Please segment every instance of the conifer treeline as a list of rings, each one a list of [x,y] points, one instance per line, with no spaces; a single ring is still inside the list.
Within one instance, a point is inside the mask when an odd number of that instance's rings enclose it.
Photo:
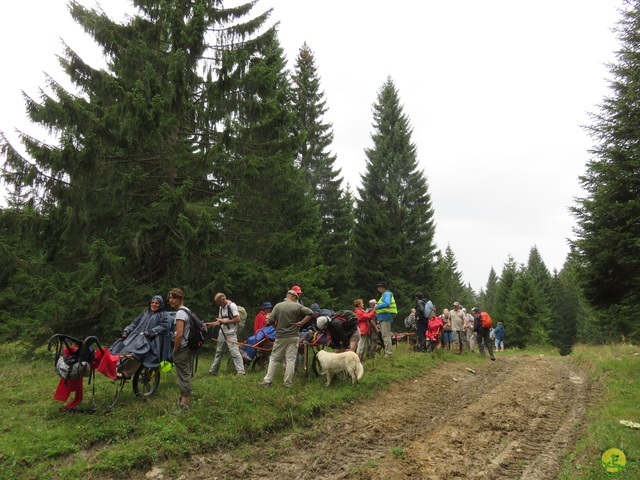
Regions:
[[[386,78],[373,103],[372,146],[364,150],[365,164],[355,198],[335,165],[336,157],[331,151],[333,132],[312,49],[303,44],[289,72],[275,27],[268,22],[272,11],[254,13],[257,1],[227,9],[220,0],[136,2],[139,13],[118,24],[101,11],[70,2],[70,14],[102,48],[108,67],[95,70],[68,47],[59,61],[76,89],[68,92],[53,78],[39,99],[26,98],[29,119],[55,133],[54,144],[23,134],[24,156],[2,137],[3,180],[10,188],[9,206],[0,211],[0,337],[6,340],[21,337],[38,342],[57,332],[110,337],[132,319],[153,295],[177,286],[187,291],[187,303],[206,319],[213,313],[213,294],[222,290],[252,313],[264,301],[278,302],[291,284],[303,285],[304,299],[331,308],[349,308],[356,297],[374,298],[376,281],[388,281],[399,304],[398,326],[411,307],[413,293],[421,290],[441,308],[459,300],[469,308],[476,304],[506,324],[510,344],[550,343],[566,350],[576,340],[591,340],[598,319],[583,297],[578,282],[584,262],[576,249],[559,273],[550,274],[534,246],[526,266],[509,258],[499,276],[492,269],[486,287],[477,293],[463,283],[452,248],[440,252],[434,244],[435,220],[426,175],[420,170],[412,130],[392,78]]]

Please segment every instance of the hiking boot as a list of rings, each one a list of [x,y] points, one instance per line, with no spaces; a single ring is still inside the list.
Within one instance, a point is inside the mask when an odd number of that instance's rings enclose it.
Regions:
[[[266,381],[263,380],[263,381],[258,382],[257,385],[263,387],[270,387],[272,384],[272,382]]]
[[[493,356],[490,357],[491,361],[495,361],[496,360],[495,356],[491,355]]]
[[[181,402],[179,405],[178,409],[173,412],[174,415],[184,415],[188,414],[190,409],[190,405]]]

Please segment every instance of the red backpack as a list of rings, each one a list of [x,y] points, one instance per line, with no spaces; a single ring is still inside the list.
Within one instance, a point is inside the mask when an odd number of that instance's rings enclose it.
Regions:
[[[492,320],[488,313],[484,312],[481,312],[480,317],[481,315],[481,325],[483,328],[488,329],[492,328]]]

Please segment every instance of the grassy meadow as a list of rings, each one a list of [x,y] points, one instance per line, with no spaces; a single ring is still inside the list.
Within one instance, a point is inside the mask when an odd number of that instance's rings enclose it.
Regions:
[[[94,381],[97,410],[95,414],[72,414],[60,411],[62,403],[51,399],[59,380],[54,370],[53,353],[44,348],[28,352],[21,344],[4,345],[0,356],[0,401],[3,407],[0,423],[0,479],[18,478],[33,479],[123,478],[133,470],[144,471],[156,461],[169,461],[168,476],[177,473],[179,462],[189,455],[211,451],[216,446],[236,447],[252,439],[290,428],[303,428],[334,406],[354,403],[373,396],[377,390],[393,381],[418,376],[443,356],[410,355],[405,345],[399,347],[392,363],[382,358],[367,360],[365,377],[358,388],[325,388],[324,380],[314,377],[310,364],[308,376],[303,370],[295,377],[294,388],[285,389],[282,384],[282,371],[278,373],[271,389],[256,386],[265,373],[251,373],[238,377],[226,373],[226,356],[218,377],[206,376],[215,351],[213,346],[201,348],[198,370],[193,380],[192,408],[189,416],[173,415],[178,405],[178,392],[174,370],[163,375],[156,395],[146,399],[135,398],[130,382],[126,383],[115,409],[109,412],[106,407],[114,401],[117,383],[98,373]],[[79,409],[92,404],[92,387],[85,379],[84,400]]]
[[[53,353],[42,347],[34,352],[19,344],[4,345],[0,357],[0,399],[2,406],[0,448],[0,479],[42,479],[125,478],[134,471],[144,472],[156,461],[166,461],[168,478],[177,475],[181,461],[190,455],[211,451],[214,447],[243,448],[248,462],[253,454],[246,441],[289,429],[305,427],[336,405],[353,404],[371,397],[391,382],[416,377],[441,362],[480,362],[479,358],[469,355],[460,356],[440,352],[435,356],[417,355],[400,345],[392,362],[382,358],[368,360],[365,365],[366,374],[361,385],[355,388],[325,388],[323,379],[301,373],[297,375],[292,390],[282,387],[280,371],[272,388],[260,388],[256,384],[264,374],[247,372],[244,377],[231,376],[222,368],[219,377],[208,377],[206,372],[213,359],[214,347],[202,348],[198,370],[194,378],[191,414],[187,416],[172,415],[177,406],[178,394],[174,370],[163,374],[158,391],[149,399],[136,398],[128,381],[113,412],[105,408],[113,401],[117,384],[98,373],[95,380],[95,391],[98,410],[95,414],[71,414],[59,411],[62,403],[51,399],[59,380],[53,369]],[[567,453],[562,479],[606,478],[599,460],[603,452],[612,447],[624,450],[628,462],[640,461],[640,431],[620,425],[618,419],[638,420],[640,349],[627,345],[599,347],[576,347],[572,360],[586,370],[593,381],[596,404],[589,408],[584,435],[571,452]],[[627,471],[618,473],[617,478],[640,478],[640,467],[632,467]],[[88,407],[92,401],[91,386],[85,380],[84,403],[79,407]],[[530,350],[525,352],[508,351],[512,354],[556,353]]]

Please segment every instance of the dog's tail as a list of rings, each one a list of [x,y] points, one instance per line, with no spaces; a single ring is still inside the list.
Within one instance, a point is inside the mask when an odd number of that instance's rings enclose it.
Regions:
[[[359,362],[357,363],[356,372],[356,376],[358,381],[360,381],[362,378],[364,373],[364,369],[361,362]]]

